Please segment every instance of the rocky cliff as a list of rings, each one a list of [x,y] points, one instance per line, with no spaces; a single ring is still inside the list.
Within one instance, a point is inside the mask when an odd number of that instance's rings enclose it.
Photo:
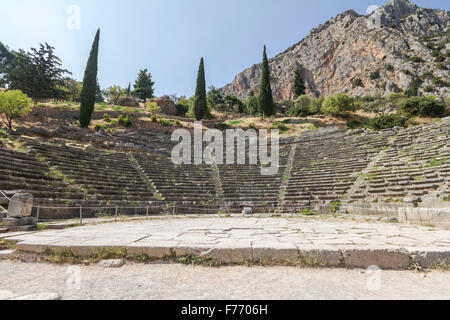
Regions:
[[[300,42],[270,60],[271,77],[273,93],[277,100],[293,98],[292,87],[296,68],[300,68],[306,83],[309,94],[317,96],[321,95],[326,96],[339,92],[345,92],[353,96],[362,95],[386,94],[407,90],[414,78],[419,77],[423,80],[419,88],[419,93],[433,94],[443,97],[448,96],[450,36],[449,32],[450,12],[430,9],[423,9],[406,0],[393,0],[366,17],[351,10],[345,12],[314,29]],[[261,79],[261,64],[253,66],[238,74],[233,82],[221,89],[222,93],[235,95],[241,98],[246,98],[251,90],[258,93]]]

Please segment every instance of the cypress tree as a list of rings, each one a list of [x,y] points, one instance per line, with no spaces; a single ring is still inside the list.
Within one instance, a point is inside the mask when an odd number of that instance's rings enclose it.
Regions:
[[[262,69],[262,77],[260,90],[259,101],[260,110],[263,115],[263,117],[266,116],[270,117],[271,115],[275,114],[275,105],[273,99],[272,91],[270,81],[270,74],[269,63],[267,57],[266,50],[266,46],[264,46],[263,60]]]
[[[98,29],[92,47],[86,68],[83,81],[83,85],[80,98],[81,103],[80,110],[80,123],[81,127],[87,128],[91,121],[91,117],[94,110],[96,98],[97,88],[98,55],[100,33],[100,29]]]
[[[126,95],[129,96],[131,95],[131,83],[129,83],[129,85],[127,89],[126,90]]]
[[[196,91],[195,96],[193,108],[196,119],[199,121],[203,119],[207,112],[207,104],[206,85],[204,65],[204,60],[202,57],[201,59],[198,72],[197,81]]]
[[[295,77],[293,90],[294,96],[294,98],[297,98],[301,96],[306,94],[306,88],[305,83],[301,74],[300,68],[295,71]]]

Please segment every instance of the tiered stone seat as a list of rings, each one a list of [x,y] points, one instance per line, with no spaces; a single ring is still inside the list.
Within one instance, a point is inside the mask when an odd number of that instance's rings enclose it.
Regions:
[[[188,205],[207,206],[213,205],[217,203],[217,195],[216,186],[214,182],[214,176],[213,167],[206,165],[174,165],[169,155],[158,153],[138,153],[133,155],[136,160],[144,171],[147,177],[153,184],[156,190],[167,203],[175,203],[181,207]]]
[[[62,177],[56,177],[51,174],[49,168],[46,164],[41,162],[32,154],[0,148],[0,188],[8,197],[19,191],[25,191],[32,194],[34,198],[34,205],[46,204],[50,201],[55,204],[59,205],[83,199],[84,194],[72,186],[69,182],[63,181]],[[8,201],[4,197],[0,197],[0,204],[7,205]]]
[[[296,207],[320,205],[341,201],[356,179],[358,174],[367,167],[373,157],[379,153],[382,148],[386,146],[388,139],[395,133],[391,131],[385,131],[380,133],[370,132],[361,133],[356,132],[347,133],[342,130],[334,133],[316,137],[304,137],[298,142],[291,175],[285,197],[285,210]]]
[[[59,172],[74,186],[78,188],[80,192],[84,193],[84,200],[90,200],[90,202],[86,201],[82,201],[83,206],[111,206],[136,204],[157,201],[154,195],[154,191],[150,189],[134,167],[127,154],[116,152],[106,152],[95,150],[85,150],[78,148],[71,147],[38,142],[30,139],[23,139],[25,145],[30,148],[36,151],[39,156],[52,168]]]
[[[248,154],[249,152],[247,144],[245,150],[240,150],[236,148],[236,154],[244,151],[247,155],[245,165],[218,165],[218,169],[223,191],[225,204],[230,212],[241,212],[242,208],[247,206],[252,207],[255,213],[261,212],[266,213],[276,208],[279,204],[280,190],[283,180],[287,162],[291,146],[280,141],[280,158],[279,169],[277,173],[273,175],[262,175],[261,170],[262,166],[259,160],[257,165],[250,165]],[[268,150],[272,149],[269,144]]]
[[[412,202],[419,203],[425,200],[432,200],[441,201],[449,194],[450,176],[450,122],[448,118],[440,122],[421,127],[415,127],[401,131],[396,137],[390,149],[386,151],[364,178],[363,184],[351,195],[351,199],[358,202],[375,203],[397,203]]]

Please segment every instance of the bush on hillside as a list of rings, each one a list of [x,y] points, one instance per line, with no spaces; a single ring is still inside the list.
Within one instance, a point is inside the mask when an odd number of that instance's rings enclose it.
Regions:
[[[407,124],[408,118],[398,114],[391,114],[387,115],[382,115],[378,117],[374,118],[369,121],[369,127],[375,130],[381,130],[396,127],[401,127],[406,128]]]
[[[370,74],[371,81],[372,80],[376,80],[380,78],[380,70],[376,70]]]
[[[146,111],[152,114],[156,114],[161,112],[161,107],[155,102],[148,102],[146,105]]]
[[[354,110],[354,106],[353,101],[350,97],[345,94],[341,93],[338,93],[325,99],[322,106],[322,112],[326,114],[335,115],[341,115],[353,110]]]
[[[422,97],[411,97],[402,101],[401,108],[405,113],[416,116],[442,117],[445,113],[445,105],[438,100],[435,96],[426,96]]]
[[[404,94],[400,93],[392,93],[387,96],[388,100],[391,104],[392,105],[397,107],[401,105],[402,102],[405,98]]]
[[[353,79],[352,82],[352,87],[354,88],[359,87],[363,87],[363,83],[362,79],[358,78],[357,79]]]
[[[418,96],[418,91],[420,87],[423,83],[423,81],[421,78],[417,77],[413,79],[405,93],[405,95],[409,97]]]
[[[323,96],[318,98],[315,98],[311,99],[311,100],[309,108],[309,113],[313,115],[316,114],[318,114],[322,112],[322,107],[324,100]]]
[[[416,63],[422,63],[425,61],[420,57],[416,56],[412,56],[407,59],[410,61]]]
[[[232,95],[227,95],[224,99],[225,104],[228,106],[228,109],[233,111],[237,113],[244,113],[245,111],[245,106],[243,102],[237,97]]]
[[[303,117],[308,115],[309,113],[309,109],[311,101],[311,99],[306,95],[302,95],[297,98],[294,103],[294,106],[289,109],[288,114],[289,116],[298,117]]]
[[[253,95],[253,96],[248,97],[245,103],[246,113],[248,115],[255,115],[259,113],[258,97]]]
[[[175,106],[176,108],[176,115],[184,117],[188,112],[191,106],[191,104],[189,100],[185,98],[181,98]]]
[[[127,127],[127,128],[132,126],[132,121],[129,115],[125,115],[127,116],[120,115],[118,119],[119,123],[125,127]]]

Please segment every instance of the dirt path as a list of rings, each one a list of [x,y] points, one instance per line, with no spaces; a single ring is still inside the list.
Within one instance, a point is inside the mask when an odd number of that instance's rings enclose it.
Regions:
[[[118,269],[105,269],[98,266],[83,266],[79,267],[45,264],[28,264],[2,260],[0,264],[0,299],[9,299],[32,294],[47,297],[58,295],[63,299],[248,299],[287,299],[291,300],[314,299],[450,299],[450,272],[433,271],[427,275],[411,271],[377,271],[330,269],[305,269],[281,267],[239,267],[205,268],[173,264],[169,265],[160,265],[128,264]]]

